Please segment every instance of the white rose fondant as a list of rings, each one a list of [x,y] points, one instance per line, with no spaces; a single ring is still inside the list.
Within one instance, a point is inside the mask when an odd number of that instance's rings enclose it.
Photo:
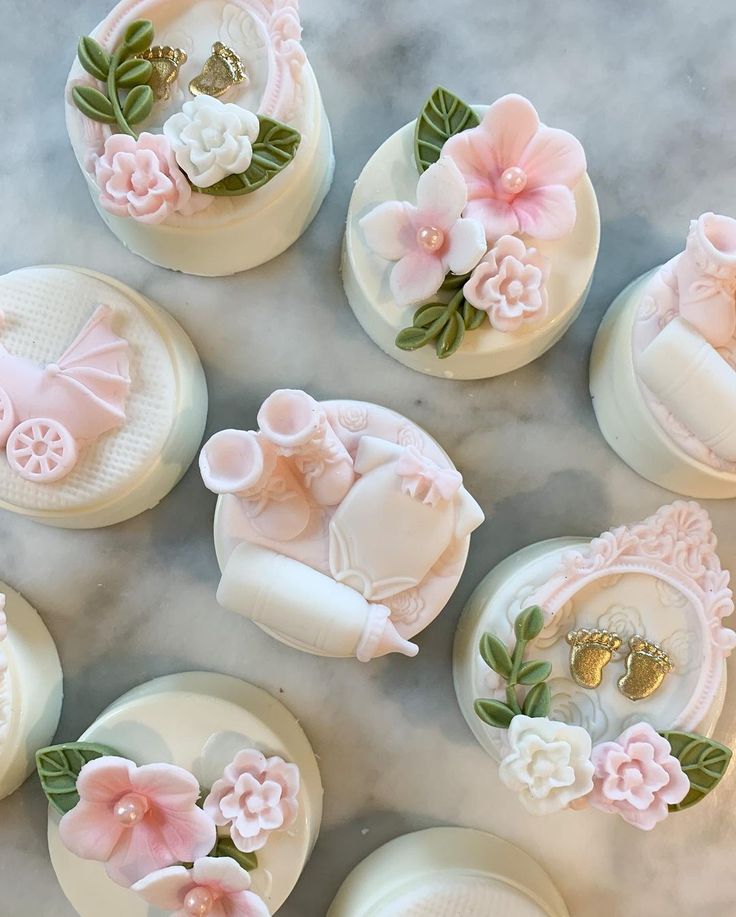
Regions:
[[[249,269],[275,257],[297,240],[316,214],[331,184],[334,162],[330,129],[317,83],[302,46],[297,0],[216,0],[206,3],[171,3],[166,0],[122,0],[90,34],[82,39],[66,86],[66,121],[72,146],[98,212],[113,233],[135,253],[159,265],[192,274],[219,276]]]
[[[0,328],[0,507],[50,525],[71,528],[91,528],[118,523],[156,505],[173,487],[189,466],[201,439],[207,411],[206,383],[199,359],[183,329],[161,308],[112,278],[72,267],[36,267],[17,270],[0,278],[4,320]]]

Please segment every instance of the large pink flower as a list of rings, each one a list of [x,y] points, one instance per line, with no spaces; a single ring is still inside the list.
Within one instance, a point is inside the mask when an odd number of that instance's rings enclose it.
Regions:
[[[524,325],[542,321],[548,313],[548,300],[546,284],[549,274],[549,262],[536,248],[528,247],[520,238],[508,235],[501,237],[476,267],[463,289],[466,300],[476,308],[487,311],[492,326],[502,332],[515,332]]]
[[[689,791],[690,784],[677,758],[672,756],[670,743],[646,723],[642,722],[626,729],[616,741],[605,742],[593,747],[592,760],[595,767],[593,790],[586,799],[590,804],[603,811],[617,813],[629,823],[643,830],[650,830],[668,815],[668,804],[676,804],[682,801]]]
[[[209,853],[216,843],[216,830],[213,820],[196,805],[200,790],[196,779],[184,769],[168,764],[154,764],[138,767],[132,761],[114,756],[104,756],[86,764],[77,777],[78,804],[62,817],[59,827],[60,839],[73,854],[84,859],[104,862],[109,876],[114,882],[127,887],[153,871],[178,862],[190,862]]]
[[[95,160],[94,167],[95,178],[100,191],[99,199],[102,207],[114,215],[133,218],[149,224],[158,224],[174,213],[191,213],[208,205],[213,201],[207,195],[193,194],[191,187],[176,161],[168,139],[162,135],[142,133],[137,140],[127,134],[114,134],[107,138],[102,155]]]
[[[475,266],[486,251],[485,237],[482,225],[477,220],[461,218],[468,199],[463,177],[452,161],[442,158],[427,169],[418,180],[416,207],[408,202],[392,201],[381,203],[359,221],[366,241],[370,248],[384,259],[397,262],[391,272],[390,287],[396,303],[401,306],[416,304],[433,296],[440,288],[448,271],[458,274],[467,273]]]
[[[196,914],[211,917],[269,917],[269,912],[265,902],[251,890],[251,881],[249,873],[238,865],[234,859],[227,857],[205,857],[194,861],[192,869],[177,865],[156,871],[135,884],[132,889],[139,894],[150,904],[157,908],[172,912],[172,917],[191,917]]]
[[[457,164],[467,183],[468,201],[463,216],[481,221],[489,243],[503,235],[523,232],[540,239],[556,239],[568,234],[574,227],[576,216],[575,200],[572,189],[586,172],[586,158],[580,142],[566,131],[541,125],[536,110],[528,100],[518,94],[501,97],[490,107],[479,126],[453,136],[445,143],[442,152]]]
[[[259,750],[246,749],[240,751],[224,771],[223,777],[214,784],[204,803],[204,810],[219,827],[229,826],[231,838],[238,849],[244,852],[254,852],[265,846],[271,832],[286,829],[294,822],[298,809],[297,795],[300,787],[300,776],[298,767],[276,756],[267,759]]]

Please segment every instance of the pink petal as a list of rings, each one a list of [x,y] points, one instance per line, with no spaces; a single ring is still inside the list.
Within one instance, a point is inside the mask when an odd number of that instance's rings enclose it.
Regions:
[[[506,168],[519,165],[523,153],[534,137],[540,126],[539,118],[536,110],[529,100],[519,94],[507,94],[493,103],[485,115],[480,128],[493,144],[497,174],[501,174]]]
[[[264,901],[257,895],[250,891],[244,891],[221,900],[224,917],[270,917],[269,911]]]
[[[210,817],[194,804],[190,811],[182,813],[166,812],[159,824],[160,837],[174,855],[173,859],[185,862],[191,862],[210,853],[216,844],[216,826]]]
[[[438,291],[444,280],[445,274],[442,264],[442,259],[427,253],[417,251],[406,255],[393,267],[390,278],[390,286],[392,294],[397,304],[401,307],[419,303],[431,297]]]
[[[443,255],[444,267],[456,274],[465,274],[474,268],[486,252],[486,240],[483,224],[476,220],[468,219],[458,219],[449,231],[447,245]]]
[[[571,134],[563,130],[542,126],[537,132],[523,152],[518,164],[527,173],[527,188],[531,189],[549,185],[564,185],[572,189],[585,173],[587,167],[585,154],[581,143]]]
[[[232,791],[232,784],[221,779],[216,781],[203,804],[203,809],[208,816],[219,826],[223,826],[227,824],[229,820],[222,814],[221,807],[222,800]]]
[[[508,203],[489,197],[485,197],[469,201],[463,212],[464,218],[479,221],[483,226],[487,241],[490,243],[502,236],[513,234],[519,230],[519,220],[515,212]]]
[[[155,871],[175,864],[180,858],[172,853],[163,841],[158,827],[149,815],[143,821],[131,828],[125,830],[107,862],[105,868],[110,879],[117,884],[128,887]]]
[[[670,761],[662,762],[662,766],[669,776],[669,783],[659,792],[659,797],[666,803],[672,805],[682,802],[690,789],[690,783],[679,762],[676,758],[671,757]]]
[[[447,232],[459,218],[467,202],[467,188],[462,174],[453,160],[448,157],[442,157],[420,176],[417,186],[417,213],[415,217],[416,224],[434,226]]]
[[[237,816],[232,821],[233,828],[244,838],[251,838],[259,834],[261,829],[261,825],[260,820],[257,814],[253,814],[245,810],[241,810]]]
[[[151,873],[134,884],[131,890],[141,895],[149,904],[166,911],[172,911],[181,908],[184,897],[193,884],[192,872],[181,865],[174,865]]]
[[[389,201],[378,205],[359,221],[366,243],[375,253],[389,261],[397,261],[416,247],[416,231],[413,220],[415,208],[407,203],[396,201]]]
[[[526,190],[514,198],[509,205],[515,213],[521,231],[542,240],[552,240],[560,238],[570,233],[574,227],[576,219],[576,208],[574,196],[570,189],[563,185],[555,185]]]
[[[132,776],[136,769],[136,765],[130,760],[115,756],[103,756],[89,762],[82,767],[77,778],[76,788],[82,801],[113,804],[122,796],[131,791],[132,783]]]
[[[231,857],[203,857],[194,862],[191,876],[198,885],[205,885],[212,888],[216,888],[228,894],[232,894],[251,889],[251,879],[249,873],[244,869]]]
[[[298,766],[292,763],[288,763],[277,757],[269,758],[267,768],[269,779],[275,780],[282,786],[285,795],[294,796],[299,792],[300,786],[300,774]]]
[[[70,811],[63,816],[59,824],[59,834],[64,845],[73,853],[80,858],[105,862],[109,859],[125,829],[115,817],[109,803],[92,803],[82,800]]]
[[[133,775],[132,784],[135,791],[144,795],[156,806],[169,811],[179,811],[188,809],[196,803],[200,792],[199,784],[194,776],[182,768],[169,764],[151,764],[139,767]]]
[[[265,810],[259,814],[259,821],[262,829],[269,831],[274,831],[283,827],[283,813],[279,807],[272,807]]]
[[[492,183],[500,174],[495,163],[495,154],[491,139],[487,135],[481,128],[474,128],[455,135],[446,141],[442,149],[442,158],[450,158],[456,165],[462,174],[471,197],[473,196],[471,188],[487,192],[491,189]]]
[[[235,822],[231,827],[230,835],[236,847],[241,851],[247,853],[258,851],[264,847],[268,840],[268,832],[260,831],[256,834],[246,836],[239,831]]]

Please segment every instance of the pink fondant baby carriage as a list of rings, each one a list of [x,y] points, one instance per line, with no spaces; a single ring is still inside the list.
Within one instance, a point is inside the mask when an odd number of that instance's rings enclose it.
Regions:
[[[128,342],[112,331],[112,309],[101,304],[59,360],[42,368],[27,358],[12,355],[0,343],[0,449],[4,448],[9,466],[24,479],[39,483],[49,483],[61,479],[71,471],[77,462],[80,447],[122,424],[125,419],[125,405],[130,383],[128,376]],[[0,328],[4,318],[0,311]]]

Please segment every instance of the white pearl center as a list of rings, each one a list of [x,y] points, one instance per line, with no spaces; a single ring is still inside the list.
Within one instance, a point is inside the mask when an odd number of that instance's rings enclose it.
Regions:
[[[417,240],[420,246],[429,252],[436,252],[443,246],[445,239],[444,232],[439,228],[432,226],[423,226],[418,231],[417,236]]]
[[[122,797],[115,806],[114,810],[114,814],[118,821],[126,827],[130,827],[140,822],[145,816],[149,808],[148,800],[144,796],[135,793],[131,793]]]
[[[507,291],[508,298],[515,299],[520,298],[524,291],[524,286],[522,282],[518,280],[513,280],[508,284]]]
[[[207,888],[203,886],[198,886],[191,889],[184,898],[184,908],[187,914],[193,917],[206,917],[211,911],[215,902],[214,894]]]
[[[506,169],[501,176],[501,185],[506,192],[513,194],[518,194],[526,187],[528,179],[526,172],[521,168],[517,166],[513,166]]]

